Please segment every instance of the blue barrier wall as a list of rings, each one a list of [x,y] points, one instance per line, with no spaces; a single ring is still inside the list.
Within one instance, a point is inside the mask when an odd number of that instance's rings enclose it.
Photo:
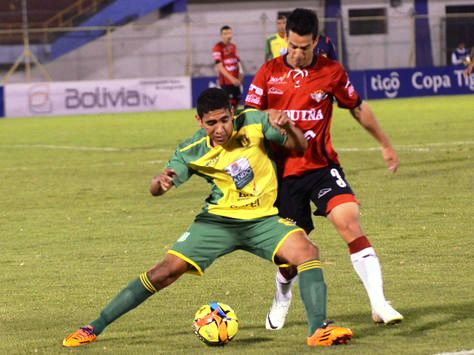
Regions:
[[[415,18],[415,40],[416,46],[415,50],[416,67],[431,67],[433,64],[433,60],[431,44],[431,37],[430,26],[428,17],[424,17],[422,18]],[[416,0],[414,6],[415,4],[415,15],[428,15],[428,0]]]
[[[409,69],[369,70],[361,71],[349,71],[348,74],[353,85],[363,99],[405,98],[410,97],[446,95],[474,94],[474,73],[467,77],[463,75],[465,68],[462,66],[448,66],[444,67],[429,67]],[[195,107],[198,95],[206,88],[216,86],[216,77],[192,78],[192,99],[193,107]],[[244,87],[243,100],[244,100],[249,86],[254,76],[244,76]]]
[[[191,82],[192,90],[192,107],[196,107],[197,98],[202,91],[210,87],[217,87],[217,77],[197,77],[192,79],[192,84]],[[242,87],[243,89],[242,102],[244,102],[249,87],[253,78],[252,74],[244,76],[244,81]]]
[[[366,88],[366,98],[370,99],[389,98],[418,97],[423,96],[450,95],[469,94],[474,94],[474,73],[467,77],[463,76],[464,67],[446,66],[448,67],[430,67],[415,69],[370,70],[364,72],[364,80]]]

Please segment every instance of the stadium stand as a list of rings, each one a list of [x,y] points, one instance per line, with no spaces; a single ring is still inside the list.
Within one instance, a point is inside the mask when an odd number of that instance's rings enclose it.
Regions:
[[[27,14],[28,20],[28,27],[31,29],[45,29],[49,28],[74,26],[78,24],[101,9],[113,0],[76,0],[72,4],[70,0],[28,0]],[[23,11],[21,2],[12,0],[0,2],[0,30],[6,30],[11,32],[2,35],[2,44],[18,44],[23,42],[23,37],[21,31],[23,24],[22,19]],[[30,43],[43,43],[49,39],[41,33],[37,32],[30,32]]]
[[[120,26],[135,20],[153,11],[162,10],[171,13],[186,10],[186,0],[161,0],[157,1],[137,0],[132,3],[126,0],[77,0],[72,3],[68,0],[28,0],[27,14],[29,33],[29,41],[31,45],[39,45],[32,48],[33,52],[48,52],[48,55],[41,55],[42,60],[50,61],[103,35],[106,31],[86,31],[62,32],[61,28],[74,28],[100,26]],[[11,63],[15,55],[5,55],[5,52],[16,52],[20,49],[13,46],[23,44],[22,21],[23,10],[21,2],[17,0],[0,1],[0,48],[0,63]],[[49,46],[46,51],[40,45]]]

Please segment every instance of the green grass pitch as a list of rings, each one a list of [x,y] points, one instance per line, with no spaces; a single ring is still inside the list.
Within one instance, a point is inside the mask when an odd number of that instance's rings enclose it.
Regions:
[[[149,178],[159,173],[179,142],[196,130],[192,111],[70,117],[0,119],[0,354],[42,353],[129,354],[221,353],[232,354],[298,354],[313,351],[338,354],[432,354],[474,349],[474,239],[473,226],[474,204],[474,109],[472,96],[462,96],[372,101],[370,105],[399,152],[402,164],[394,176],[387,172],[375,141],[343,110],[336,110],[332,135],[347,176],[361,203],[363,227],[377,251],[383,267],[386,296],[405,317],[404,323],[391,327],[377,326],[371,322],[367,297],[351,266],[345,245],[325,219],[315,218],[316,229],[310,236],[320,246],[328,290],[328,316],[339,324],[351,327],[355,335],[350,345],[327,349],[308,349],[305,344],[306,320],[296,286],[286,328],[276,333],[264,330],[264,319],[273,296],[275,266],[241,251],[218,260],[202,277],[187,275],[111,325],[95,343],[78,350],[66,350],[60,345],[64,336],[94,318],[105,304],[133,278],[162,258],[166,251],[192,221],[208,192],[208,185],[197,178],[157,199],[148,194]],[[240,330],[236,338],[224,349],[207,348],[191,332],[192,317],[197,308],[213,299],[231,305],[239,316]]]

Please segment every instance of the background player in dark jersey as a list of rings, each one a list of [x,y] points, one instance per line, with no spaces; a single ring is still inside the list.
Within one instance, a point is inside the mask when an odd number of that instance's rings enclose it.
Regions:
[[[226,93],[222,89],[212,88],[204,91],[198,99],[196,120],[201,129],[193,136],[180,145],[162,173],[151,180],[150,193],[154,196],[162,195],[185,182],[194,174],[203,177],[211,186],[211,192],[202,211],[187,230],[170,249],[164,259],[132,281],[102,310],[98,318],[62,340],[65,347],[75,347],[91,343],[113,321],[142,303],[151,296],[174,282],[187,271],[202,275],[215,259],[240,248],[277,264],[288,263],[298,266],[301,295],[307,314],[309,335],[306,342],[310,346],[328,346],[349,342],[353,332],[347,328],[331,326],[326,321],[326,291],[317,247],[309,240],[305,232],[291,221],[278,217],[278,211],[274,206],[277,188],[277,176],[266,150],[268,141],[301,151],[308,146],[301,131],[293,126],[285,114],[277,111],[266,113],[255,110],[242,113],[234,120]],[[287,134],[280,134],[282,128]]]
[[[231,105],[236,109],[240,102],[241,98],[241,87],[243,80],[243,75],[241,70],[240,61],[237,51],[237,47],[232,41],[233,32],[230,26],[225,25],[220,30],[221,41],[214,46],[212,51],[212,55],[215,62],[215,68],[218,75],[218,81],[219,85],[227,94]]]
[[[317,16],[313,11],[304,9],[295,9],[287,19],[288,54],[265,63],[259,70],[252,81],[246,100],[246,105],[260,109],[275,109],[284,110],[297,126],[302,129],[308,141],[308,147],[303,157],[288,150],[277,150],[276,154],[280,161],[282,180],[279,189],[279,208],[281,216],[292,218],[309,234],[314,229],[311,213],[311,201],[318,207],[314,215],[324,216],[329,219],[348,246],[352,263],[368,294],[372,310],[372,317],[374,321],[388,324],[400,322],[404,318],[385,299],[383,290],[381,268],[376,254],[360,225],[359,216],[359,205],[345,177],[330,139],[330,129],[334,97],[339,106],[350,110],[353,116],[381,145],[383,157],[390,171],[396,172],[399,162],[398,157],[388,137],[384,132],[367,104],[362,101],[350,82],[343,68],[338,62],[330,60],[322,56],[314,56],[318,26]],[[291,299],[291,284],[297,274],[294,268],[279,268],[276,279],[277,291],[266,322],[267,329],[279,329],[283,326]]]
[[[321,55],[325,56],[330,59],[334,60],[338,60],[334,45],[328,36],[324,35],[318,35],[317,38],[317,45],[315,46],[314,53],[317,57],[317,55]]]
[[[265,43],[265,60],[267,61],[278,57],[287,53],[286,26],[286,15],[280,14],[277,20],[277,33],[274,34],[268,37]],[[334,60],[338,60],[334,45],[328,36],[324,35],[317,35],[317,44],[314,50],[314,56],[321,55],[325,56],[328,58]]]

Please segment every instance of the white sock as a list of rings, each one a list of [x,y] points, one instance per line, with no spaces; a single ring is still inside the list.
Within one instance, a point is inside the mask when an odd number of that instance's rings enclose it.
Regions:
[[[350,255],[353,266],[355,270],[362,282],[365,288],[373,309],[375,305],[381,304],[386,302],[383,290],[383,282],[381,268],[378,258],[373,248],[369,247]]]
[[[297,276],[289,280],[284,277],[281,273],[279,269],[278,268],[276,275],[276,292],[275,296],[277,300],[277,301],[281,301],[286,302],[290,301],[292,297],[292,291],[291,293],[292,286],[294,282],[297,278]]]

